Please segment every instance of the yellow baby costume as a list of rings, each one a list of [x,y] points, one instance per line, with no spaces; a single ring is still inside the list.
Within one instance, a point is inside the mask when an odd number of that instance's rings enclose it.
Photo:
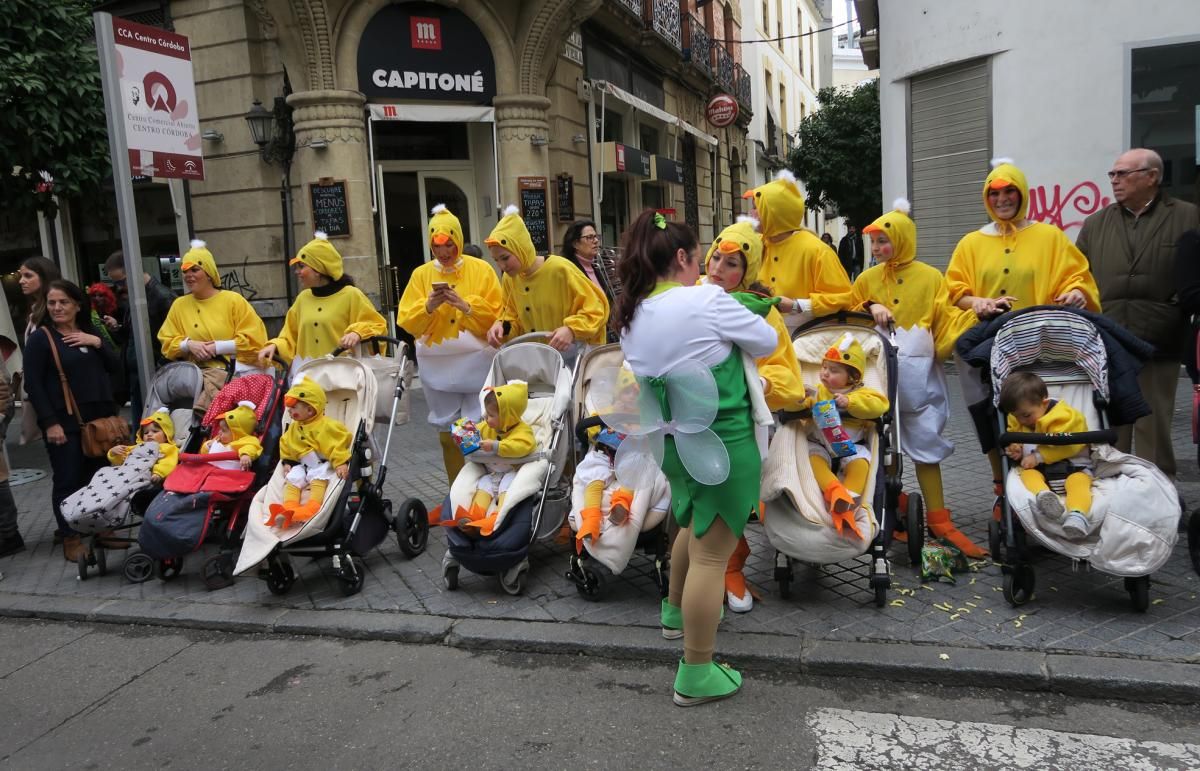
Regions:
[[[250,457],[251,461],[255,460],[262,454],[263,448],[255,433],[257,421],[254,402],[243,401],[238,403],[236,408],[225,413],[218,419],[228,425],[233,439],[228,445],[221,442],[218,435],[218,427],[214,425],[214,438],[208,440],[202,445],[201,454],[236,453],[240,460],[210,461],[216,467],[234,470],[241,470],[240,457],[244,455]]]
[[[1085,444],[1069,445],[1024,445],[1022,454],[1029,454],[1036,451],[1041,457],[1041,464],[1051,464],[1068,460],[1073,470],[1066,479],[1066,510],[1080,513],[1085,519],[1089,517],[1092,502],[1091,487],[1092,476],[1090,472],[1092,465],[1089,446]],[[1021,425],[1013,414],[1008,414],[1006,426],[1008,432],[1041,433],[1049,434],[1086,432],[1088,428],[1085,416],[1063,401],[1052,400],[1046,413],[1037,420],[1033,428],[1027,428]],[[1039,494],[1049,489],[1042,471],[1038,468],[1028,469],[1021,468],[1019,473],[1022,481],[1027,489],[1037,497],[1040,505],[1044,499]],[[1058,513],[1061,517],[1061,504],[1057,504]]]
[[[159,460],[152,466],[151,474],[160,479],[165,479],[167,475],[177,467],[179,460],[179,449],[174,443],[174,425],[166,408],[159,408],[158,410],[140,421],[135,446],[144,444],[142,428],[152,424],[157,425],[165,434],[167,441],[159,443]],[[115,454],[119,448],[115,447],[109,451],[107,456],[111,465],[122,465],[127,454]]]
[[[1099,292],[1086,258],[1061,230],[1051,225],[1025,220],[1029,202],[1029,186],[1022,171],[1006,159],[996,159],[994,168],[985,180],[982,191],[984,206],[993,222],[964,236],[955,248],[946,271],[950,301],[956,303],[966,295],[988,298],[1007,296],[1016,297],[1013,309],[1052,303],[1055,297],[1077,288],[1085,295],[1087,310],[1100,311]],[[1007,221],[999,219],[988,203],[988,190],[1002,189],[1011,185],[1019,190],[1021,199],[1016,217]]]
[[[324,390],[311,379],[304,377],[290,388],[284,397],[285,405],[291,407],[302,401],[317,413],[306,421],[293,420],[282,435],[279,446],[281,463],[292,465],[286,476],[283,502],[270,505],[266,524],[288,528],[295,522],[306,522],[319,511],[329,483],[336,475],[336,469],[348,463],[351,456],[352,434],[344,424],[324,414],[327,402]],[[303,487],[308,487],[310,493],[307,502],[300,504]]]
[[[191,341],[203,342],[216,341],[216,354],[235,357],[241,364],[252,368],[257,366],[257,353],[266,343],[266,329],[261,319],[243,296],[235,292],[222,290],[207,299],[198,300],[191,293],[177,298],[171,306],[166,319],[157,336],[162,348],[163,356],[169,360],[186,359],[186,348]],[[184,255],[181,266],[184,271],[198,265],[212,280],[214,286],[220,289],[221,283],[213,256],[202,241],[193,241],[191,249]],[[222,363],[214,359],[197,363],[202,367],[223,367]]]
[[[859,539],[864,537],[855,523],[854,513],[867,482],[871,457],[869,449],[864,442],[866,429],[871,421],[883,415],[889,408],[889,401],[883,393],[860,384],[866,365],[865,354],[860,343],[847,333],[825,352],[823,359],[850,367],[857,373],[858,383],[854,382],[845,390],[834,393],[823,384],[818,384],[815,397],[810,397],[807,406],[811,407],[819,401],[831,400],[840,395],[846,396],[849,402],[842,420],[842,427],[855,444],[855,454],[842,460],[842,482],[831,471],[831,448],[820,429],[813,422],[808,429],[810,464],[817,482],[830,508],[830,513],[837,531],[844,535],[847,528]]]
[[[495,396],[501,427],[497,430],[484,423],[479,426],[481,440],[497,442],[494,454],[501,458],[519,458],[531,454],[536,448],[536,440],[532,429],[522,418],[528,403],[528,385],[525,381],[513,380],[503,385],[485,389]],[[511,463],[501,461],[484,463],[489,473],[481,476],[469,510],[458,509],[451,524],[479,529],[481,535],[491,535],[507,491],[515,477],[516,467]]]
[[[580,269],[564,258],[554,255],[547,256],[540,266],[530,234],[516,207],[510,206],[485,242],[489,246],[497,246],[515,255],[523,268],[516,277],[505,274],[501,281],[504,301],[499,320],[511,323],[510,336],[516,336],[534,331],[550,332],[562,326],[570,328],[577,342],[585,344],[601,344],[605,342],[609,310],[608,300],[601,289],[590,281]]]
[[[765,247],[762,266],[757,278],[777,296],[810,301],[812,315],[821,316],[838,310],[837,297],[850,289],[850,281],[835,252],[816,235],[803,227],[805,207],[803,195],[791,174],[783,170],[775,180],[748,191],[742,197],[752,199],[757,211]],[[771,239],[789,232],[789,236],[777,242]]]
[[[267,342],[276,346],[278,355],[286,361],[292,362],[294,372],[299,363],[333,352],[345,334],[355,333],[362,339],[387,334],[387,322],[363,292],[356,287],[340,282],[344,274],[342,257],[323,233],[318,232],[313,239],[300,249],[289,265],[303,264],[333,280],[333,284],[302,290],[289,310],[279,335]]]

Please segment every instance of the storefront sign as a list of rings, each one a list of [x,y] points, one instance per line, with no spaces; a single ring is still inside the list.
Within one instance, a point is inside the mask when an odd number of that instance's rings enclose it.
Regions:
[[[175,179],[204,180],[198,110],[188,38],[161,29],[138,24],[114,17],[112,23],[115,42],[114,48],[119,62],[121,107],[132,174]]]
[[[369,97],[431,101],[451,101],[490,105],[496,92],[495,69],[490,47],[482,33],[466,15],[459,11],[430,3],[404,3],[384,7],[372,17],[361,37],[358,50],[358,69],[359,89]]]
[[[575,219],[573,195],[574,191],[573,176],[562,172],[556,179],[557,218],[558,222],[571,222]]]
[[[351,233],[347,188],[347,181],[324,178],[309,185],[312,220],[315,230],[322,231],[330,238],[350,237]]]
[[[706,116],[710,124],[718,128],[730,126],[737,120],[739,110],[737,102],[733,97],[727,94],[718,94],[709,101],[706,110]]]
[[[652,155],[652,181],[667,182],[673,184],[683,184],[684,180],[682,163],[660,155]]]
[[[607,173],[613,173],[626,174],[630,176],[647,178],[651,177],[651,155],[647,152],[634,147],[615,142],[605,142],[600,145],[601,161],[601,171]]]
[[[540,254],[546,254],[550,252],[548,218],[547,181],[546,177],[518,177],[521,215],[530,234],[536,251]]]

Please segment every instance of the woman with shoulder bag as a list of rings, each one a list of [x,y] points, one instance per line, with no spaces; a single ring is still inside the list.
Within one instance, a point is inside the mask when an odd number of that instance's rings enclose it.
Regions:
[[[105,436],[118,428],[111,419],[117,416],[110,381],[121,371],[118,353],[98,335],[90,319],[90,304],[86,295],[79,287],[69,281],[55,280],[49,283],[46,299],[46,314],[39,329],[29,335],[25,353],[25,386],[37,415],[38,424],[45,434],[46,446],[53,473],[52,507],[63,542],[65,560],[75,561],[84,547],[79,536],[69,528],[61,514],[61,502],[86,484],[97,469],[106,464],[99,444],[85,453],[85,445],[107,442]]]

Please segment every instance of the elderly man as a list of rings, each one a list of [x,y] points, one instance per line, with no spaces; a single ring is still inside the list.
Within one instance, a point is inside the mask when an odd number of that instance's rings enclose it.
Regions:
[[[1154,413],[1119,429],[1118,449],[1128,452],[1132,446],[1137,455],[1155,464],[1172,479],[1177,471],[1171,439],[1171,420],[1180,371],[1182,343],[1188,338],[1185,314],[1178,301],[1175,279],[1176,244],[1184,233],[1200,224],[1200,213],[1195,205],[1168,197],[1160,191],[1164,166],[1160,155],[1147,149],[1133,149],[1121,155],[1108,173],[1116,202],[1087,217],[1075,243],[1088,259],[1100,291],[1103,313],[1156,347],[1156,354],[1139,375],[1139,384]]]

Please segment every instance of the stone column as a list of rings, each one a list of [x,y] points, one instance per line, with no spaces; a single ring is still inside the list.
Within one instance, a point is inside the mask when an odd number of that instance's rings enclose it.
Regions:
[[[531,140],[534,136],[548,140],[549,136],[548,112],[552,101],[544,96],[528,95],[505,95],[495,97],[493,102],[496,112],[500,178],[501,208],[509,204],[519,204],[519,194],[517,178],[521,176],[549,176],[549,144],[534,145]]]
[[[371,173],[364,110],[365,97],[356,91],[330,89],[299,92],[288,95],[287,102],[294,108],[293,117],[296,145],[292,168],[293,201],[296,245],[301,246],[312,238],[313,230],[309,185],[324,177],[346,180],[351,234],[349,238],[335,238],[330,240],[344,258],[346,272],[354,276],[357,286],[374,299],[379,297],[378,264],[373,214],[371,206]]]

